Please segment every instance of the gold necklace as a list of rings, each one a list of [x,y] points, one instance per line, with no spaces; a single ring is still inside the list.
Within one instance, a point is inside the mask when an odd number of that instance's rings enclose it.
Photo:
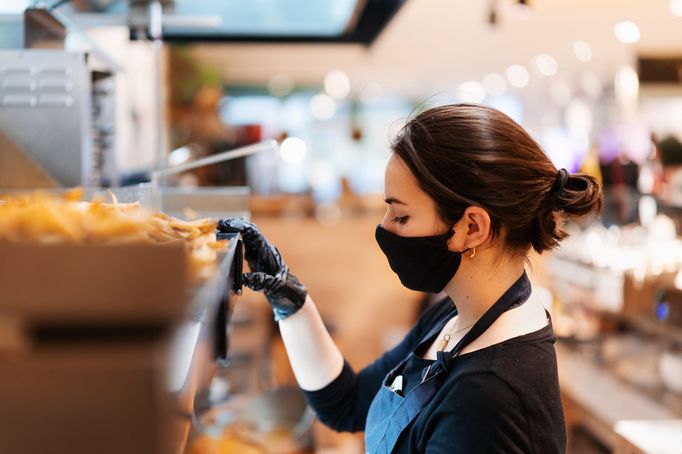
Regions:
[[[448,344],[450,340],[452,335],[456,334],[466,329],[471,327],[474,323],[471,324],[454,332],[451,331],[445,334],[438,348],[438,351],[444,351]]]

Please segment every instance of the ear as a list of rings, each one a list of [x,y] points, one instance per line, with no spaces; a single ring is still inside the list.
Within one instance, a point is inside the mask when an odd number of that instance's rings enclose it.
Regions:
[[[490,216],[487,211],[483,208],[475,206],[469,206],[464,212],[463,216],[456,224],[454,228],[457,234],[459,250],[461,251],[468,248],[478,247],[487,241],[491,233],[491,221]]]

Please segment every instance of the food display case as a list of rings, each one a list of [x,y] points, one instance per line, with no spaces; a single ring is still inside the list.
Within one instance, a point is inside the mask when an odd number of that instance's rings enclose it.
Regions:
[[[30,244],[0,240],[0,340],[0,439],[7,452],[38,453],[156,453],[183,452],[196,412],[195,401],[210,405],[211,383],[217,367],[227,358],[230,312],[234,304],[233,295],[241,291],[242,248],[238,234],[220,235],[212,271],[197,278],[190,278],[190,263],[183,244],[171,241],[163,244]]]
[[[569,434],[576,445],[573,452],[582,452],[598,446],[611,452],[665,452],[652,448],[629,446],[639,439],[642,429],[660,432],[662,439],[669,439],[669,421],[679,420],[682,415],[682,403],[679,344],[682,340],[680,311],[682,307],[680,295],[682,246],[668,217],[658,217],[646,228],[634,225],[606,228],[598,223],[581,230],[574,229],[558,250],[547,259],[547,269],[555,296],[554,329],[559,339],[556,348],[559,365],[559,378]],[[589,444],[592,448],[582,447],[580,443]]]

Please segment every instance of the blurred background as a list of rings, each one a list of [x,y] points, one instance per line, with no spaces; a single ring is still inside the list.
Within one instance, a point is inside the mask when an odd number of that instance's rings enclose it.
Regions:
[[[534,293],[552,312],[571,453],[682,452],[682,242],[682,0],[251,0],[76,0],[57,2],[2,0],[0,10],[0,188],[110,187],[121,193],[159,184],[164,192],[162,209],[180,217],[248,215],[282,252],[288,265],[307,287],[347,359],[357,371],[397,343],[435,297],[404,290],[375,243],[372,231],[383,215],[383,174],[391,139],[412,113],[428,107],[459,102],[484,103],[508,114],[531,133],[558,168],[595,175],[603,185],[606,205],[600,217],[565,226],[571,235],[554,254],[531,257]],[[270,433],[268,441],[249,445],[253,452],[363,452],[362,434],[335,434],[307,415],[263,296],[248,291],[233,300],[229,366],[220,365],[215,375],[233,396],[257,398],[254,409],[292,409],[291,427]],[[188,452],[248,452],[229,438],[244,428],[225,416],[234,400],[204,407],[192,426]],[[252,145],[243,155],[220,154]]]

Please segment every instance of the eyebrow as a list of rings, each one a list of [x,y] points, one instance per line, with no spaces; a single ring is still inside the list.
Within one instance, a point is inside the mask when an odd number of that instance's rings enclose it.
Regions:
[[[385,199],[385,203],[390,204],[396,204],[407,205],[406,203],[399,200],[395,198],[391,197]]]

